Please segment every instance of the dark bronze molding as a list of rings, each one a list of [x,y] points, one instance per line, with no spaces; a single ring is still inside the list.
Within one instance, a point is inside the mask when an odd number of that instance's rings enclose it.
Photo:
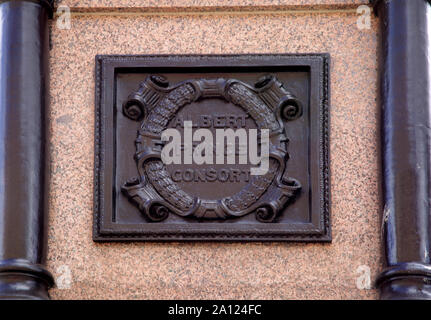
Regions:
[[[268,54],[264,55],[188,55],[96,56],[96,90],[94,232],[94,241],[315,241],[331,242],[329,214],[329,54]],[[269,129],[269,170],[261,176],[250,176],[250,163],[194,164],[164,164],[161,160],[161,133],[168,128],[177,128],[182,132],[184,119],[192,120],[194,128],[216,132],[216,128]],[[235,123],[215,120],[215,118],[244,119]]]
[[[53,284],[53,278],[43,265],[45,257],[46,241],[45,236],[47,204],[46,197],[48,184],[46,167],[49,162],[46,156],[46,124],[48,60],[48,20],[52,10],[52,1],[0,1],[1,27],[0,84],[0,299],[49,299],[48,290]]]
[[[387,267],[379,277],[377,283],[381,293],[381,299],[431,299],[430,237],[431,233],[430,204],[431,188],[430,118],[430,58],[428,26],[429,22],[429,3],[425,0],[393,0],[391,1],[375,1],[375,8],[380,20],[381,30],[380,67],[381,87],[383,180],[384,202],[382,227]]]

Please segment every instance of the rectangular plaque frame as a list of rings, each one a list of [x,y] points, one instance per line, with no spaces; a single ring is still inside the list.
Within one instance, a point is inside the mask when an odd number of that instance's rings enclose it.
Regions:
[[[139,56],[96,55],[95,134],[94,210],[93,241],[280,241],[331,242],[330,213],[329,162],[329,54],[283,54],[279,55],[178,55]],[[120,149],[130,145],[119,132],[123,126],[120,122],[124,116],[121,111],[120,96],[124,95],[125,88],[135,88],[148,74],[162,74],[181,78],[182,74],[211,77],[226,74],[243,79],[263,73],[275,74],[288,82],[292,78],[293,88],[300,93],[304,102],[304,124],[294,130],[300,131],[297,139],[294,133],[289,138],[297,157],[303,160],[301,165],[297,159],[296,168],[303,173],[301,177],[307,187],[301,191],[300,202],[286,208],[278,222],[260,223],[248,218],[234,222],[230,220],[213,222],[180,220],[176,218],[162,222],[149,222],[134,213],[122,195],[118,177],[133,167],[131,163],[123,165]]]

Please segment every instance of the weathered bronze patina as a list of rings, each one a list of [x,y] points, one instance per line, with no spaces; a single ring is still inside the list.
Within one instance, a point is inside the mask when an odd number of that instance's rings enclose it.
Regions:
[[[94,240],[277,240],[329,241],[328,132],[328,55],[251,55],[243,56],[97,56],[97,89],[95,209]],[[250,161],[235,161],[241,158],[241,142],[239,134],[230,142],[237,143],[231,159],[226,152],[223,162],[200,163],[186,162],[165,164],[162,160],[162,149],[168,143],[161,138],[166,129],[175,129],[184,136],[189,132],[204,131],[215,139],[213,149],[217,150],[219,130],[248,134],[246,142],[252,142],[252,131],[261,132],[254,141],[262,148],[262,129],[267,129],[269,138],[269,154],[268,169],[262,174],[253,176]],[[179,150],[185,154],[188,148],[184,140]],[[198,148],[200,141],[194,141],[190,153]],[[185,128],[186,123],[191,124],[190,131]]]

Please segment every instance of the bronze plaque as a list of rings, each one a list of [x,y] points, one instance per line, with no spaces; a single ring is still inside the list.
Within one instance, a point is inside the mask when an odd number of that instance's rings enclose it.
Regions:
[[[329,56],[325,54],[290,55],[154,56],[96,56],[96,97],[94,241],[178,240],[271,241],[330,241],[328,137]]]

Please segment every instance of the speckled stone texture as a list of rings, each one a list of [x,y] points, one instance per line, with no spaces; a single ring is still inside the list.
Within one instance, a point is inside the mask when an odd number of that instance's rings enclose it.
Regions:
[[[379,224],[380,205],[378,142],[377,69],[377,21],[371,17],[371,29],[361,31],[357,26],[357,15],[351,12],[324,13],[324,12],[303,13],[224,15],[200,14],[187,15],[89,16],[83,15],[73,16],[71,30],[60,30],[54,22],[52,26],[50,139],[52,172],[50,202],[48,267],[54,274],[60,287],[50,291],[54,299],[372,299],[378,297],[375,289],[358,289],[357,284],[369,267],[372,282],[382,266]],[[203,54],[264,53],[329,52],[332,60],[331,73],[331,187],[333,244],[239,243],[96,243],[92,242],[94,97],[95,86],[94,71],[96,54]],[[94,2],[68,0],[70,4],[89,4]],[[118,1],[114,3],[134,3],[146,1]],[[96,1],[107,5],[109,1]],[[345,2],[328,0],[320,2]]]
[[[195,7],[199,8],[206,7],[245,7],[249,6],[253,7],[260,6],[294,6],[339,5],[346,6],[355,5],[368,4],[369,0],[57,0],[57,5],[66,5],[73,8],[81,7],[82,8],[130,8],[143,7],[164,8],[175,7],[184,8]]]

